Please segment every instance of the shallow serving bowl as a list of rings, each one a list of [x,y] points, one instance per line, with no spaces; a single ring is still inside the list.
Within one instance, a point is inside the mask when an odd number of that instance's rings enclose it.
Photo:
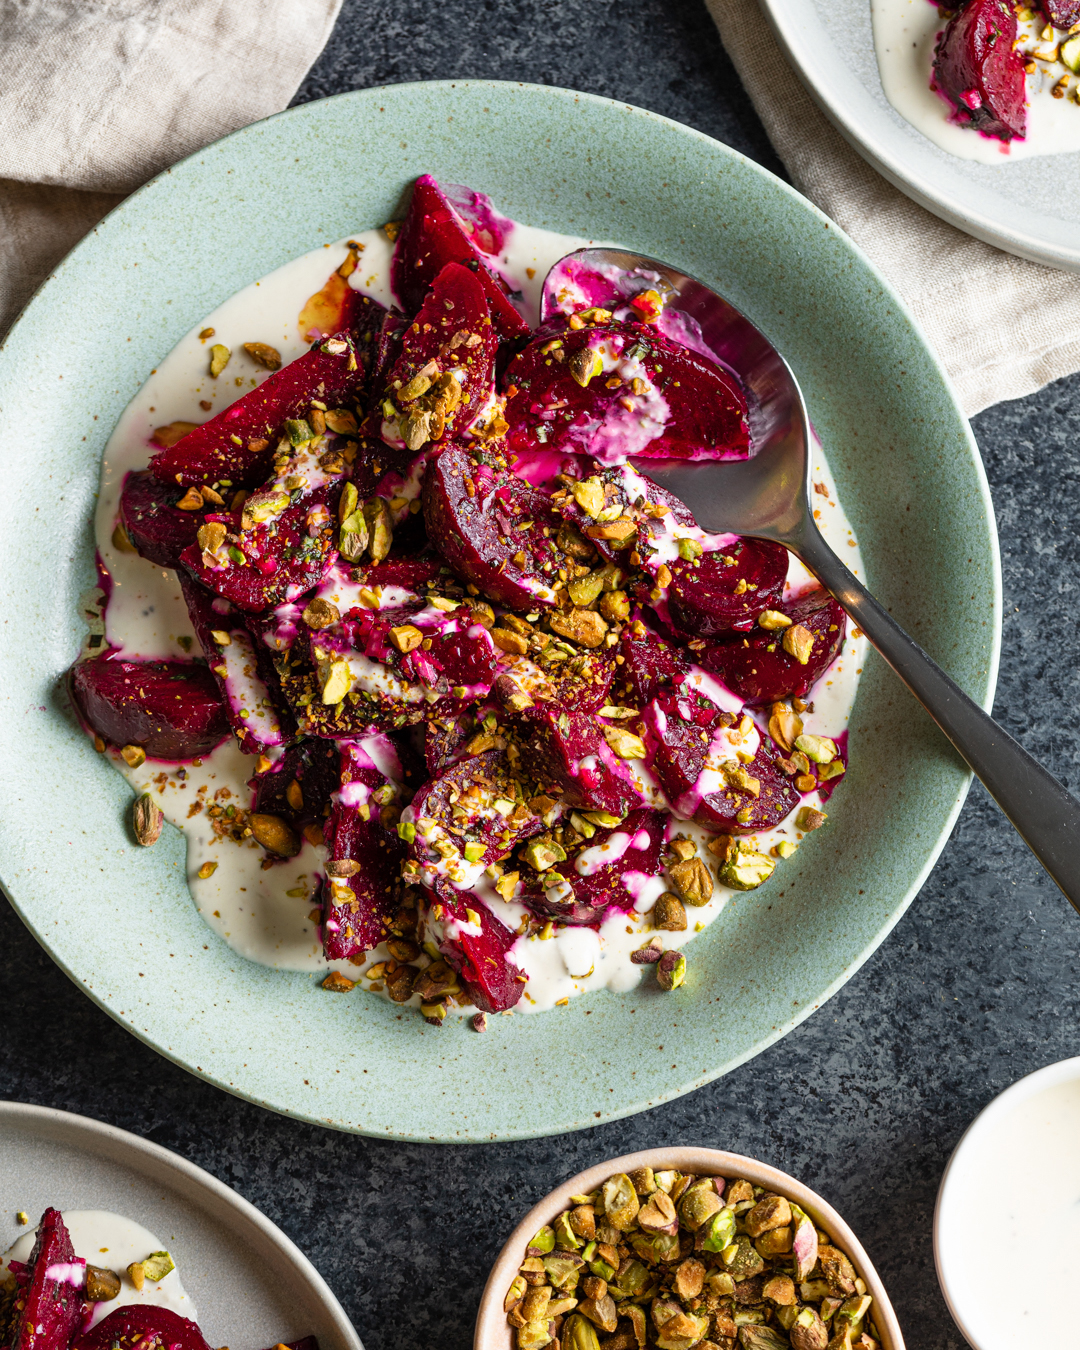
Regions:
[[[966,793],[970,776],[921,711],[876,660],[869,661],[851,723],[851,770],[830,804],[830,819],[762,889],[739,897],[690,947],[691,978],[679,993],[661,996],[649,981],[629,995],[585,995],[551,1014],[494,1018],[483,1037],[457,1026],[432,1027],[373,995],[327,996],[310,975],[275,972],[239,958],[198,918],[184,884],[184,840],[170,828],[152,850],[139,849],[127,831],[130,791],[76,727],[61,682],[83,636],[78,597],[95,583],[91,520],[103,445],[122,408],[177,339],[229,294],[311,247],[392,218],[409,181],[424,171],[489,192],[499,208],[522,222],[620,242],[702,277],[750,315],[788,358],[801,382],[877,593],[910,631],[976,699],[992,697],[1000,623],[998,560],[992,510],[976,446],[942,372],[902,304],[843,234],[789,187],[731,150],[691,130],[622,104],[549,88],[481,82],[378,88],[304,106],[244,130],[181,163],[125,202],[56,269],[0,350],[0,425],[7,527],[0,531],[0,867],[4,885],[27,925],[85,992],[152,1047],[219,1086],[274,1109],[342,1129],[428,1141],[528,1137],[573,1129],[643,1109],[708,1081],[758,1052],[813,1011],[866,960],[910,903],[942,847]]]
[[[873,1300],[871,1315],[882,1335],[882,1350],[905,1350],[901,1330],[885,1290],[867,1254],[846,1222],[820,1195],[779,1169],[742,1155],[701,1147],[673,1147],[646,1150],[603,1162],[563,1182],[528,1213],[508,1239],[492,1269],[482,1295],[474,1335],[474,1350],[513,1350],[513,1334],[503,1310],[503,1299],[525,1256],[526,1245],[539,1230],[569,1206],[569,1197],[593,1191],[612,1175],[648,1166],[655,1170],[670,1169],[746,1180],[795,1201],[851,1260]]]

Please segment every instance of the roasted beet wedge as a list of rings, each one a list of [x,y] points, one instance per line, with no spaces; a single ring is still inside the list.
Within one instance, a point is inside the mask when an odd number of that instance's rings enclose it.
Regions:
[[[459,890],[441,880],[435,886],[431,911],[432,919],[439,906],[439,918],[434,921],[439,949],[458,973],[466,993],[479,1010],[490,1013],[506,1011],[520,1001],[525,985],[524,975],[509,955],[517,936],[477,898],[468,890]]]
[[[1023,56],[1012,47],[1017,35],[1017,15],[1008,0],[968,0],[946,27],[935,52],[934,75],[936,91],[954,107],[956,120],[988,136],[1006,141],[1026,135],[1026,86]]]
[[[321,468],[321,437],[302,442],[288,459],[281,457],[275,476],[230,512],[206,516],[197,541],[182,553],[182,563],[201,584],[245,611],[256,612],[293,600],[318,585],[337,557],[338,527],[336,512],[344,481],[341,467]]]
[[[476,728],[475,719],[467,713],[454,717],[428,719],[424,725],[424,755],[428,776],[433,779],[439,777],[458,756],[459,752]]]
[[[176,504],[184,495],[184,489],[161,480],[147,470],[126,474],[120,500],[121,522],[132,544],[141,556],[162,567],[177,569],[182,551],[194,542],[201,519],[197,512],[178,509]]]
[[[511,772],[509,762],[501,750],[493,749],[458,759],[438,777],[421,787],[402,815],[402,831],[409,839],[413,858],[420,867],[424,884],[433,885],[440,876],[457,885],[471,885],[484,868],[506,856],[516,844],[543,830],[543,822],[527,804],[521,784]]]
[[[45,1211],[37,1230],[36,1239],[25,1276],[20,1282],[11,1313],[10,1338],[4,1342],[15,1350],[66,1350],[82,1321],[86,1262],[76,1256],[60,1211],[50,1208]]]
[[[483,288],[474,273],[457,263],[450,263],[439,273],[421,309],[402,337],[401,350],[389,374],[384,394],[383,440],[414,452],[426,445],[452,440],[466,430],[482,410],[492,390],[494,359],[497,343]]]
[[[788,645],[796,654],[784,648],[785,630],[764,630],[758,627],[741,636],[735,634],[724,641],[712,643],[698,656],[702,665],[719,676],[727,686],[753,706],[791,697],[804,698],[838,654],[844,639],[847,617],[841,606],[823,590],[814,590],[783,606],[784,614],[809,634],[812,645],[802,646],[789,636]]]
[[[684,651],[674,643],[659,636],[639,621],[624,629],[619,650],[624,659],[619,669],[616,693],[619,698],[627,698],[630,707],[641,708],[665,688],[679,684],[690,669],[690,663]]]
[[[1062,31],[1067,31],[1075,24],[1080,21],[1080,0],[1041,0],[1041,7],[1048,21],[1055,27]]]
[[[289,746],[281,757],[263,772],[257,774],[248,782],[255,795],[255,810],[260,813],[276,815],[287,821],[298,833],[311,826],[321,826],[332,797],[341,785],[341,754],[336,743],[317,738],[304,738]]]
[[[323,912],[322,932],[324,951],[328,961],[356,957],[378,945],[386,936],[401,901],[401,866],[407,851],[394,825],[383,822],[382,811],[400,800],[400,788],[385,776],[362,741],[341,744],[340,785],[324,827],[328,856],[326,877],[322,890]]]
[[[205,756],[229,735],[229,724],[214,675],[203,665],[159,662],[128,662],[109,659],[105,656],[78,663],[71,671],[70,680],[73,697],[87,723],[99,736],[117,746],[136,745],[142,747],[150,758],[177,761]]]
[[[777,765],[777,752],[769,738],[763,737],[753,760],[748,765],[736,767],[745,772],[746,778],[727,781],[727,774],[721,769],[711,767],[712,762],[723,763],[713,746],[709,748],[709,765],[702,754],[702,770],[696,783],[685,791],[679,802],[679,813],[706,826],[728,834],[748,834],[771,828],[785,819],[802,799],[792,781]],[[688,751],[682,762],[683,771],[690,768],[690,759]]]
[[[637,550],[645,559],[663,545],[668,535],[681,530],[699,533],[692,512],[678,499],[629,465],[603,469],[554,493],[553,499],[564,518],[606,558],[616,563],[622,558],[624,567],[628,551]]]
[[[533,488],[507,470],[484,463],[461,450],[451,448],[442,452],[429,466],[424,485],[424,515],[429,537],[457,573],[477,586],[483,596],[518,612],[555,604],[558,571],[565,559],[554,541],[562,522],[552,506],[549,494]]]
[[[268,648],[262,643],[256,645],[241,613],[227,600],[208,591],[182,569],[179,575],[182,591],[197,638],[217,681],[228,719],[242,749],[248,754],[258,754],[269,748],[284,744],[295,733],[296,723],[286,701]]]
[[[529,328],[511,302],[506,285],[489,267],[490,255],[501,247],[504,226],[485,196],[452,185],[444,192],[433,177],[425,174],[415,181],[410,205],[397,242],[392,269],[392,286],[406,312],[414,315],[424,302],[428,289],[448,262],[458,263],[473,269],[482,285],[499,335],[506,340],[527,335]]]
[[[151,459],[150,470],[165,482],[197,487],[227,481],[234,487],[258,487],[270,472],[278,438],[286,421],[304,418],[316,398],[330,409],[353,410],[364,381],[364,367],[353,334],[340,334],[318,343],[294,361],[269,375],[258,387],[166,449],[161,450]]]
[[[610,907],[630,912],[644,882],[661,873],[667,818],[659,811],[643,808],[630,812],[618,825],[597,827],[594,835],[549,869],[539,873],[523,862],[518,871],[523,880],[520,891],[514,897],[539,916],[554,918],[567,925],[596,924]]]
[[[532,734],[521,751],[522,765],[541,787],[557,788],[553,795],[561,795],[569,805],[580,809],[609,812],[621,817],[644,803],[644,794],[627,760],[618,757],[601,728],[607,726],[593,715],[563,708],[556,704],[537,705],[531,720]]]
[[[71,1350],[211,1350],[197,1324],[164,1307],[147,1304],[133,1304],[116,1309],[90,1330],[82,1333],[72,1343]]]
[[[591,455],[602,463],[615,464],[631,456],[692,459],[746,456],[750,447],[746,400],[732,377],[705,358],[668,340],[652,326],[630,322],[612,322],[576,329],[554,324],[540,331],[508,367],[504,379],[506,394],[507,446],[517,454],[541,449]]]
[[[722,551],[706,553],[694,561],[678,559],[670,563],[671,581],[666,594],[668,617],[676,629],[690,637],[712,637],[732,631],[750,631],[763,609],[780,609],[788,566],[788,553],[781,545],[762,540],[740,539]]]

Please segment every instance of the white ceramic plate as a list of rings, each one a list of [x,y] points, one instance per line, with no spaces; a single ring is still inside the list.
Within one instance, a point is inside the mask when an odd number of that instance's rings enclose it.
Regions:
[[[961,1138],[943,1174],[935,1210],[934,1245],[938,1278],[954,1321],[974,1350],[1005,1350],[1038,1342],[1046,1318],[1056,1321],[1053,1290],[1076,1289],[1080,1273],[1080,1063],[1080,1056],[1051,1064],[1013,1084],[983,1109]],[[1015,1260],[1019,1246],[1037,1259],[1028,1268],[1033,1282],[1001,1280],[1002,1262]],[[1066,1318],[1052,1334],[1053,1344],[1064,1350],[1080,1347],[1080,1332],[1073,1318]]]
[[[970,234],[1014,254],[1068,270],[1080,272],[1080,153],[1033,158],[989,166],[957,158],[933,144],[894,111],[883,92],[874,49],[869,0],[760,0],[787,57],[819,105],[849,142],[889,181],[933,213]]]
[[[15,1213],[24,1209],[35,1223],[45,1208],[110,1210],[138,1221],[168,1245],[186,1289],[198,1311],[199,1323],[210,1344],[252,1350],[315,1333],[321,1350],[363,1350],[362,1344],[335,1296],[306,1257],[268,1218],[208,1173],[159,1146],[101,1122],[49,1108],[0,1101],[0,1252],[27,1230],[16,1225]]]

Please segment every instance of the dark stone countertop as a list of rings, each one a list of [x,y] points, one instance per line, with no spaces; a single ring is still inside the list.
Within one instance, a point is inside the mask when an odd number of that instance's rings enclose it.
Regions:
[[[309,1254],[345,1305],[370,1350],[466,1350],[486,1270],[510,1227],[555,1181],[603,1158],[645,1146],[694,1141],[758,1156],[798,1175],[833,1201],[858,1231],[889,1287],[912,1350],[962,1346],[937,1288],[932,1259],[931,1215],[940,1174],[961,1132],[982,1106],[1015,1078],[1080,1050],[1076,979],[1080,921],[977,785],[937,866],[911,909],[874,957],[813,1017],[750,1063],[709,1087],[635,1118],[556,1139],[473,1147],[404,1146],[323,1131],[266,1113],[204,1085],[129,1037],[66,980],[5,905],[0,908],[0,977],[7,1033],[0,1041],[0,1095],[89,1114],[145,1135],[205,1167],[266,1212]],[[377,83],[468,75],[556,84],[614,96],[688,123],[781,171],[699,0],[453,0],[440,4],[346,0],[336,32],[299,94],[298,102]],[[995,408],[974,419],[1001,530],[1006,612],[996,716],[1072,788],[1078,787],[1076,604],[1080,542],[1080,376],[1029,399]]]

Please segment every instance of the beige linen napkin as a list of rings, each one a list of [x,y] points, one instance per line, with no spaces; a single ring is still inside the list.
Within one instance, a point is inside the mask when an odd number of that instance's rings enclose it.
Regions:
[[[894,188],[852,149],[796,80],[757,5],[750,0],[706,0],[725,47],[794,185],[853,238],[906,300],[951,375],[964,409],[970,415],[996,402],[1030,394],[1056,378],[1080,370],[1080,277],[1019,259],[972,238],[946,224]]]
[[[285,108],[329,37],[342,0],[0,0],[0,46],[5,58],[0,93],[0,335],[50,269],[122,196],[174,162],[229,132]]]

